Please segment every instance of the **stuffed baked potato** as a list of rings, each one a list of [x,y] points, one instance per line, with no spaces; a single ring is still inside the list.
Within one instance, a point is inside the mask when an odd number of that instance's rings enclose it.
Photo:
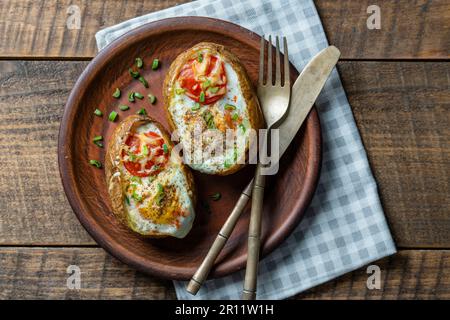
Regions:
[[[105,161],[105,168],[106,180],[114,214],[124,223],[134,231],[142,235],[152,237],[161,237],[170,236],[182,238],[190,231],[195,215],[194,209],[196,200],[193,177],[176,152],[172,152],[173,144],[163,127],[148,116],[132,115],[127,118],[117,126],[109,141]]]
[[[171,65],[164,82],[163,91],[168,119],[172,129],[176,130],[183,148],[184,155],[186,160],[186,151],[192,154],[194,148],[200,146],[204,149],[209,145],[218,143],[217,135],[203,135],[201,139],[195,134],[196,130],[202,132],[214,130],[225,136],[227,130],[232,130],[245,139],[240,148],[227,148],[222,145],[224,152],[214,152],[208,154],[199,161],[185,161],[191,168],[207,174],[227,175],[236,172],[245,165],[251,141],[251,129],[257,130],[264,127],[264,119],[258,101],[246,72],[236,56],[221,45],[206,42],[202,42],[179,55]]]

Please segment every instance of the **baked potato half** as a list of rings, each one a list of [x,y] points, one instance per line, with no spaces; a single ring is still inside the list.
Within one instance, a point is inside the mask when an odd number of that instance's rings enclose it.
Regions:
[[[193,169],[207,174],[226,175],[234,173],[243,167],[247,161],[247,156],[252,139],[251,135],[252,129],[258,130],[264,127],[264,119],[258,101],[247,74],[237,57],[221,45],[207,42],[202,42],[179,55],[172,63],[166,76],[163,87],[163,93],[167,114],[171,128],[176,131],[183,148],[185,162]],[[213,144],[222,144],[222,152],[207,152],[199,159],[192,156],[186,162],[186,152],[191,155],[195,153],[194,149],[200,146],[203,151]],[[224,145],[225,135],[231,130],[245,142],[231,148]],[[218,134],[197,134],[215,130],[223,138],[218,140]]]
[[[179,155],[175,152],[171,152],[174,146],[165,130],[159,123],[147,116],[137,115],[132,115],[123,120],[116,128],[109,140],[105,161],[105,167],[106,181],[114,214],[127,226],[141,235],[151,237],[162,237],[171,236],[179,238],[185,237],[190,230],[195,216],[194,208],[196,200],[194,183],[192,175],[188,168],[183,164]]]

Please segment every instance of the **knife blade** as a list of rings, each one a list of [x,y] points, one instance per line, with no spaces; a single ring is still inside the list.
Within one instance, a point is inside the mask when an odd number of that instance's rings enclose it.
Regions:
[[[341,52],[334,46],[329,46],[321,51],[315,56],[311,60],[302,71],[292,87],[290,106],[286,116],[282,123],[278,126],[279,132],[279,158],[283,155],[294,138],[310,111],[338,60]],[[202,263],[185,289],[190,293],[194,295],[196,294],[207,277],[217,257],[225,245],[235,226],[251,195],[253,179],[243,191],[234,208],[220,231]]]

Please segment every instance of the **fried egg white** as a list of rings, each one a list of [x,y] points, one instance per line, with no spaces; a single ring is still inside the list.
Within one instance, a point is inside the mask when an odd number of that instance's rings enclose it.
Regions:
[[[181,159],[175,155],[169,157],[164,169],[154,176],[142,177],[132,176],[122,163],[118,163],[119,172],[115,173],[121,175],[124,197],[123,204],[127,214],[128,225],[136,232],[143,234],[155,234],[163,236],[172,236],[178,238],[182,238],[186,236],[191,229],[195,214],[192,198],[193,198],[193,191],[189,188],[187,179],[181,167]],[[145,133],[151,131],[163,136],[158,127],[152,123],[148,123],[137,128],[135,133],[140,137]]]

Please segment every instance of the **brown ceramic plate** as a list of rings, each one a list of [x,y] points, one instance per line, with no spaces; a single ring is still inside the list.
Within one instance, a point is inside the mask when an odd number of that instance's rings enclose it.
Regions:
[[[168,128],[161,92],[164,77],[171,63],[177,55],[201,41],[209,41],[224,45],[240,58],[252,81],[256,85],[258,67],[260,36],[237,25],[214,19],[195,17],[184,17],[162,20],[147,24],[126,34],[112,43],[95,57],[79,78],[67,102],[60,129],[58,151],[60,172],[67,197],[78,219],[94,239],[106,250],[120,260],[146,273],[170,279],[189,279],[199,265],[246,184],[250,181],[254,169],[251,165],[233,175],[224,177],[210,176],[194,172],[200,202],[196,208],[197,216],[193,227],[187,238],[143,239],[117,222],[111,211],[103,169],[98,169],[89,165],[89,159],[98,159],[103,163],[106,146],[102,149],[91,143],[94,136],[103,134],[106,143],[117,122],[145,107],[148,113]],[[299,222],[311,199],[317,183],[320,168],[321,150],[320,126],[317,113],[314,108],[281,161],[279,173],[268,182],[263,217],[263,254],[267,254],[283,242]],[[216,277],[226,275],[245,267],[249,208],[247,208],[219,258],[210,276]],[[141,83],[131,78],[128,71],[136,57],[143,57],[145,67],[142,72],[150,86],[146,90]],[[128,91],[138,91],[146,96],[152,92],[158,99],[156,105],[150,105],[147,99],[129,103],[126,96]],[[116,123],[108,122],[108,115],[114,109],[120,114]],[[161,65],[157,71],[152,71],[150,66],[154,58],[159,58]],[[223,195],[219,201],[211,201],[209,195],[218,191]],[[115,87],[121,88],[122,95],[119,100],[112,97]],[[120,104],[127,104],[132,108],[124,112],[117,109]],[[103,117],[96,117],[93,113],[96,107],[103,111]],[[297,71],[291,66],[292,84],[298,75]],[[202,203],[206,200],[210,206],[210,212]]]

